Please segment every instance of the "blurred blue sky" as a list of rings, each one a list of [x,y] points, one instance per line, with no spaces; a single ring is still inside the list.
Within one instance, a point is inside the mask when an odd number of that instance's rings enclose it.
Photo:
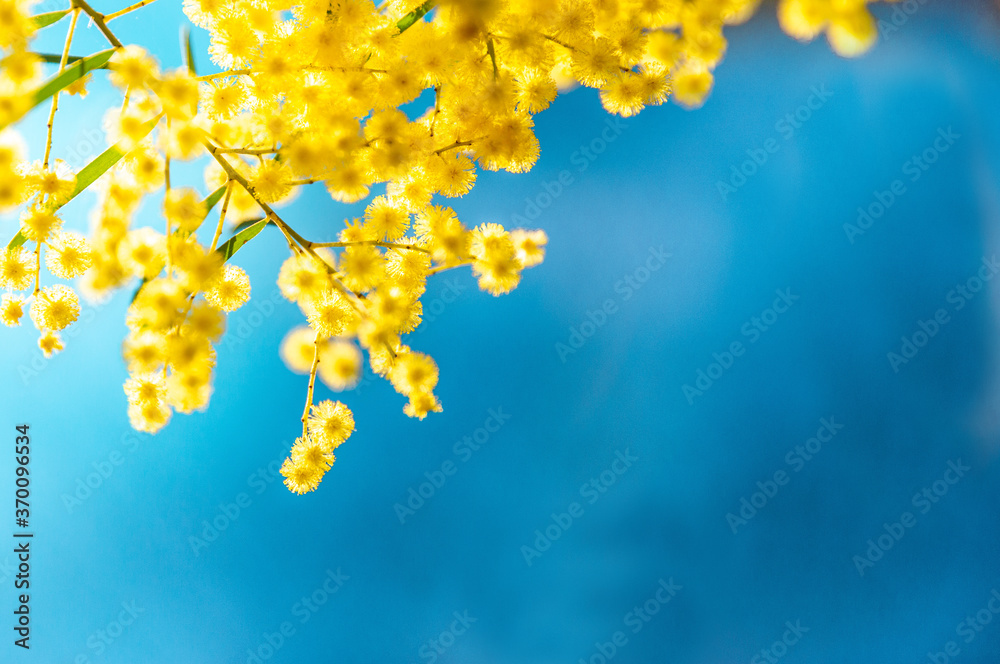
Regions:
[[[822,41],[804,46],[780,34],[771,9],[729,33],[731,43],[709,103],[695,113],[664,105],[612,126],[593,91],[574,91],[536,119],[543,156],[529,175],[482,174],[474,191],[453,206],[469,225],[527,215],[550,235],[549,255],[510,296],[481,294],[466,270],[439,275],[425,297],[425,308],[438,313],[410,343],[438,360],[444,412],[419,423],[402,414],[402,398],[378,378],[343,396],[359,426],[317,492],[299,498],[285,490],[273,473],[294,438],[306,385],[277,358],[279,340],[302,316],[274,295],[282,242],[268,230],[237,257],[253,279],[255,302],[231,316],[208,412],[178,417],[157,437],[132,434],[128,428],[120,351],[127,292],[88,315],[60,356],[42,361],[33,330],[3,331],[1,420],[12,444],[15,423],[31,424],[35,551],[32,588],[35,631],[30,655],[5,643],[1,661],[246,663],[254,651],[263,661],[537,664],[614,662],[708,664],[771,661],[814,663],[997,662],[1000,634],[990,592],[1000,588],[997,329],[999,289],[973,279],[998,249],[1000,158],[1000,23],[991,4],[927,2],[863,59],[841,60]],[[178,66],[179,3],[162,2],[115,24],[123,39],[152,43],[166,66]],[[304,194],[286,215],[307,238],[329,239],[358,208],[335,205],[319,187]],[[98,80],[86,104],[69,100],[57,119],[57,145],[86,142],[115,94]],[[13,611],[12,554],[0,554],[1,606]],[[398,507],[432,478],[442,485],[400,523]],[[844,229],[875,203],[888,208],[860,235]],[[112,470],[80,504],[66,503],[91,473]],[[226,526],[206,548],[191,545],[214,519]],[[886,354],[903,352],[904,336],[922,347],[895,368]],[[69,224],[83,228],[91,198],[68,209]],[[947,319],[930,339],[916,335],[941,308]],[[45,119],[36,111],[24,131],[36,146]],[[591,333],[573,354],[560,353],[575,331]],[[73,52],[102,47],[91,26]],[[0,475],[12,479],[12,451],[0,456]],[[825,426],[836,433],[826,443],[806,442]],[[155,205],[146,204],[141,220],[158,225]],[[41,43],[55,51],[62,36],[49,33]]]

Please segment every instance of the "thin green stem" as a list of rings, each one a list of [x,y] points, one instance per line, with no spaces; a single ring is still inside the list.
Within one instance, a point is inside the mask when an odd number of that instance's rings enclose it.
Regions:
[[[40,241],[36,243],[34,254],[35,254],[35,263],[34,288],[32,293],[32,297],[36,296],[40,289],[40,271],[41,249],[42,244]]]
[[[52,144],[54,121],[58,106],[60,91],[57,90],[53,95],[47,125],[47,135],[44,153],[43,165],[43,169],[47,169],[51,152]],[[79,14],[79,9],[73,8],[71,20],[59,64],[58,73],[60,74],[64,71],[67,61],[71,44]]]
[[[359,241],[335,242],[313,242],[309,243],[311,247],[316,248],[324,247],[335,248],[364,245],[398,249],[407,249],[426,253],[430,253],[428,249],[413,244],[388,242],[372,240],[361,240]]]
[[[213,74],[204,75],[196,77],[196,80],[201,81],[206,81],[238,75],[248,75],[253,72],[249,69],[241,69],[237,70],[229,70]]]
[[[167,278],[170,278],[172,270],[172,251],[171,228],[171,221],[168,214],[164,214],[166,229],[166,270]],[[165,166],[164,171],[165,193],[165,200],[170,194],[171,185],[170,172],[170,166],[171,162],[169,152],[165,151]],[[168,136],[170,132],[170,118],[166,119],[166,129]]]
[[[326,269],[331,276],[334,287],[347,297],[348,301],[357,312],[364,315],[364,308],[360,298],[340,281],[337,271],[315,252],[310,243],[287,224],[268,204],[261,200],[254,189],[244,177],[220,154],[219,149],[206,140],[204,144],[208,152],[213,156],[230,178],[239,184],[250,194],[265,213],[266,217],[276,224],[285,236],[291,247],[298,246]]]
[[[228,208],[232,192],[232,180],[227,180],[226,187],[226,191],[219,219],[209,251],[213,251],[215,250],[222,231]]]
[[[219,148],[219,152],[223,154],[235,154],[254,155],[258,156],[263,155],[276,154],[280,151],[276,148],[264,148],[260,149],[242,148]]]
[[[89,16],[93,22],[104,35],[110,44],[117,49],[123,48],[123,45],[107,26],[105,16],[96,11],[84,0],[72,0],[72,6],[81,10]]]
[[[472,145],[473,141],[457,141],[445,147],[439,149],[434,152],[439,155],[445,152],[456,148],[468,146]]]
[[[464,261],[453,265],[439,266],[431,268],[427,273],[428,276],[463,266],[470,265],[472,261]]]
[[[123,9],[105,16],[105,21],[109,22],[119,17],[141,8],[152,3],[156,0],[141,0],[141,1]]]
[[[306,402],[302,417],[302,436],[304,440],[307,436],[308,432],[308,418],[312,405],[316,375],[320,361],[320,345],[321,339],[319,333],[317,332],[314,339],[314,354],[310,370]]]

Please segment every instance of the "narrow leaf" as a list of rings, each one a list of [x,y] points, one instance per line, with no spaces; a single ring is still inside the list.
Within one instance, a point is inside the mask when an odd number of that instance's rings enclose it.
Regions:
[[[76,174],[76,185],[72,193],[54,209],[59,209],[87,188],[119,161],[126,153],[121,141],[105,150]],[[15,248],[24,244],[27,240],[19,230],[12,240],[7,245],[8,250]],[[159,116],[146,123],[144,136],[151,132],[159,120]]]
[[[494,45],[492,38],[487,40],[487,51],[492,63],[494,78],[494,80],[497,80],[499,76]]]
[[[250,219],[244,220],[236,224],[233,229],[233,233],[237,233],[246,228],[252,225],[257,223],[263,219],[261,218],[252,218]],[[268,223],[273,225],[273,222],[268,219]]]
[[[68,198],[58,206],[61,207],[87,188],[119,161],[127,153],[122,143],[125,141],[120,141],[106,150],[79,171],[76,175],[76,187]],[[147,122],[144,129],[144,133],[140,140],[150,133],[159,121],[159,116]]]
[[[69,9],[39,14],[32,17],[37,29],[40,29],[48,26],[58,21],[69,13]]]
[[[224,262],[229,260],[240,248],[261,232],[268,223],[266,219],[263,219],[243,230],[235,235],[215,250],[222,255]]]
[[[211,210],[222,198],[225,193],[227,185],[224,184],[207,196],[203,201],[206,211],[206,216]]]
[[[193,76],[197,76],[191,36],[191,30],[187,25],[181,27],[181,38],[182,56],[186,67]]]
[[[7,245],[7,250],[9,251],[23,245],[27,240],[27,239],[20,230]]]
[[[39,57],[43,62],[53,64],[60,64],[61,60],[61,55],[57,54],[50,54],[36,53],[35,55]],[[67,64],[71,64],[84,59],[83,57],[71,55],[67,57]]]
[[[404,32],[429,12],[437,4],[437,0],[429,0],[406,15],[396,23],[400,33]]]
[[[84,58],[75,62],[61,73],[54,76],[34,93],[31,109],[50,98],[55,94],[71,84],[82,78],[91,71],[105,67],[113,54],[115,49],[108,49]]]
[[[58,92],[80,79],[88,73],[94,70],[104,68],[114,53],[114,49],[109,49],[84,58],[76,60],[61,73],[54,76],[34,93],[31,106],[24,111],[26,113]],[[15,122],[21,118],[23,114],[13,118],[8,124]],[[0,125],[0,130],[4,129],[8,125]]]
[[[130,304],[134,303],[138,296],[144,286],[148,283],[149,279],[144,276],[140,284],[136,289],[133,294],[130,300]]]

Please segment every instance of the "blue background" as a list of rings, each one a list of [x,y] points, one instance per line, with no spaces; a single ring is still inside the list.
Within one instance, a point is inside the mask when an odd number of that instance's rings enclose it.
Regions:
[[[462,269],[434,278],[424,307],[449,291],[462,290],[410,343],[439,362],[444,412],[419,423],[402,414],[403,400],[383,380],[371,378],[343,398],[359,426],[317,492],[292,496],[272,474],[296,435],[307,380],[286,370],[276,352],[284,333],[302,319],[290,303],[250,305],[230,316],[228,341],[220,348],[215,393],[207,413],[177,417],[155,438],[129,432],[120,349],[128,291],[86,314],[62,355],[43,361],[32,329],[2,332],[0,421],[13,448],[14,424],[28,422],[33,438],[32,652],[1,644],[2,661],[242,663],[287,621],[296,629],[265,662],[430,662],[430,646],[463,611],[476,620],[436,661],[473,663],[601,662],[596,646],[624,633],[613,662],[747,663],[785,634],[787,620],[809,629],[781,660],[789,662],[924,662],[954,640],[963,664],[996,662],[1000,648],[1000,620],[993,619],[967,643],[955,630],[1000,588],[998,433],[1000,292],[991,281],[958,312],[947,295],[997,252],[1000,181],[1000,23],[991,4],[938,2],[925,4],[863,59],[840,60],[822,40],[805,46],[781,35],[771,8],[727,34],[732,40],[709,103],[692,113],[670,104],[633,117],[593,161],[577,152],[601,136],[608,118],[592,90],[574,91],[536,118],[543,156],[529,175],[482,173],[473,192],[453,205],[469,226],[530,213],[550,237],[548,257],[509,295],[493,299]],[[166,66],[178,66],[179,3],[163,2],[112,24],[123,40],[151,44]],[[80,167],[102,109],[120,102],[99,74],[85,103],[66,98],[57,120],[56,145],[81,145]],[[317,184],[285,214],[307,238],[328,239],[361,207],[334,204]],[[271,228],[239,254],[260,304],[272,295],[284,245]],[[950,322],[896,372],[886,358],[942,307]],[[867,231],[850,242],[843,228],[898,178],[907,189]],[[906,511],[917,522],[862,576],[853,560]],[[735,535],[726,517],[780,469],[790,478]],[[692,405],[681,390],[735,341],[745,352]],[[458,470],[401,525],[395,507],[449,459]],[[522,551],[575,501],[584,513],[529,566]],[[844,428],[797,472],[784,458],[831,417]],[[911,500],[959,459],[971,469],[925,514]],[[609,298],[617,309],[564,363],[555,349]],[[949,127],[961,137],[914,183],[902,168]],[[683,586],[636,634],[625,622],[633,608],[653,598],[661,579]],[[754,342],[741,328],[773,303],[778,288],[800,299]],[[499,408],[511,418],[466,461],[453,447]],[[723,197],[717,187],[771,138],[779,147],[735,192]],[[580,489],[626,451],[637,459],[592,505]],[[294,607],[338,570],[349,579],[303,625]],[[789,139],[776,125],[821,86],[833,93]],[[193,551],[192,541],[243,492],[251,503],[206,547]],[[661,246],[672,255],[626,300],[620,283]],[[0,554],[4,632],[10,636],[14,593],[7,554]],[[13,449],[0,455],[3,505],[13,500]],[[66,208],[69,226],[85,228],[90,194]],[[22,125],[31,145],[40,146],[44,108]],[[92,25],[75,41],[74,53],[104,48]],[[573,179],[554,200],[539,197],[563,170]],[[98,487],[77,505],[66,501],[89,477]],[[64,27],[41,38],[38,49],[58,50]],[[118,634],[123,601],[142,611]],[[160,226],[153,200],[144,206],[140,221]],[[117,637],[100,652],[94,647],[108,626]],[[200,165],[178,171],[200,186]],[[208,40],[196,30],[196,52],[203,53]]]

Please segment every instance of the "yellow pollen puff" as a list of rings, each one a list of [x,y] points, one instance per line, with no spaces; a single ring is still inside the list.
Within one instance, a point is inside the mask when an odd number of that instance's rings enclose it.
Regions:
[[[381,196],[376,198],[370,203],[365,212],[366,227],[377,239],[394,241],[403,236],[409,227],[409,213],[404,206],[395,200]]]
[[[163,428],[170,420],[172,412],[166,404],[161,402],[141,404],[130,404],[128,408],[128,414],[133,430],[154,434]]]
[[[185,67],[164,74],[154,86],[164,112],[170,119],[189,120],[194,117],[197,112],[200,93],[196,79]]]
[[[331,290],[324,293],[306,303],[307,315],[310,325],[322,339],[339,336],[353,330],[355,315],[350,303],[339,292]]]
[[[20,325],[20,321],[24,312],[24,299],[16,295],[6,293],[0,296],[0,323],[8,327],[15,327]]]
[[[673,96],[678,103],[690,109],[702,105],[711,89],[714,80],[711,72],[698,65],[684,65],[673,75]]]
[[[332,390],[339,392],[353,388],[358,384],[362,373],[363,357],[359,348],[351,342],[338,339],[332,339],[320,346],[320,363],[318,369],[318,375],[321,381]],[[308,366],[304,371],[308,371]]]
[[[479,226],[472,233],[470,252],[474,258],[473,272],[479,279],[479,288],[496,296],[510,291],[519,283],[523,266],[518,257],[518,252],[509,234],[499,224],[487,223]]]
[[[162,402],[165,396],[165,382],[162,374],[157,372],[131,376],[124,384],[124,389],[130,404],[135,405],[157,404]]]
[[[164,215],[172,225],[176,225],[182,230],[189,232],[196,231],[206,216],[207,212],[204,202],[195,190],[188,188],[173,188],[167,192],[164,198]]]
[[[20,217],[21,232],[30,240],[38,242],[45,242],[57,230],[61,227],[63,221],[52,209],[42,206],[30,206],[23,211]]]
[[[405,395],[409,395],[415,392],[430,392],[436,386],[438,379],[438,369],[432,358],[422,353],[414,352],[408,352],[397,356],[395,363],[389,375],[390,380],[397,391]]]
[[[81,234],[74,232],[57,232],[49,241],[45,259],[47,268],[52,274],[65,279],[72,279],[85,273],[93,265],[94,253],[86,239]]]
[[[318,261],[308,254],[301,253],[292,255],[282,265],[280,269],[277,282],[280,289],[285,298],[294,302],[304,302],[317,297],[333,286],[326,270]]]
[[[431,412],[442,412],[442,407],[436,396],[429,392],[419,391],[409,394],[410,400],[404,407],[404,413],[411,417],[422,420]]]
[[[156,77],[158,73],[158,68],[154,59],[142,48],[136,45],[128,45],[116,51],[109,62],[110,76],[112,83],[123,89],[129,88],[142,89],[145,85]]]
[[[143,227],[129,232],[123,242],[119,245],[118,258],[126,269],[136,276],[147,279],[159,274],[163,267],[166,257],[166,237],[149,227]]]
[[[250,280],[243,269],[231,264],[226,264],[220,274],[210,282],[209,287],[204,296],[212,305],[225,312],[231,312],[241,307],[249,300],[251,292]]]
[[[286,366],[293,372],[303,374],[309,373],[313,362],[315,349],[315,331],[307,326],[301,326],[293,329],[287,333],[280,346],[279,354]]]
[[[285,460],[280,470],[281,474],[285,477],[284,483],[289,490],[299,495],[316,490],[326,471],[320,466],[303,463],[290,457]]]
[[[247,179],[251,187],[261,200],[267,203],[276,203],[286,198],[292,190],[291,183],[292,179],[290,170],[286,163],[268,159],[263,161],[252,169]]]
[[[48,168],[44,168],[40,161],[36,161],[29,165],[22,168],[21,172],[29,196],[37,196],[43,201],[50,204],[58,204],[66,201],[75,189],[76,183],[76,176],[66,162],[58,159]]]
[[[539,264],[543,261],[545,253],[545,246],[548,241],[546,233],[542,230],[535,230],[515,229],[510,232],[511,239],[517,250],[517,257],[525,267],[531,267]]]
[[[331,451],[348,439],[355,430],[355,423],[353,415],[349,408],[340,401],[334,402],[327,399],[313,406],[307,424],[310,437],[326,447]]]
[[[128,336],[123,345],[123,356],[126,361],[129,371],[133,373],[149,372],[156,371],[164,362],[164,353],[166,341],[162,335],[149,331],[142,331]]]
[[[13,290],[24,290],[30,287],[33,281],[36,267],[35,254],[22,247],[6,250],[0,249],[0,287]]]
[[[225,332],[226,324],[225,316],[213,305],[207,302],[197,301],[190,308],[184,328],[184,332],[198,339],[206,339],[213,342],[217,342]]]
[[[30,316],[37,329],[44,331],[59,331],[76,321],[80,312],[80,306],[78,297],[72,289],[63,285],[56,285],[41,289],[36,295],[30,310]]]
[[[45,331],[40,337],[38,341],[38,345],[44,356],[48,358],[64,349],[64,345],[61,338],[57,333],[50,331]]]
[[[357,292],[366,292],[376,287],[384,277],[384,257],[377,247],[369,245],[356,245],[345,248],[340,257],[339,265],[340,271],[344,273],[344,282],[347,287]]]

